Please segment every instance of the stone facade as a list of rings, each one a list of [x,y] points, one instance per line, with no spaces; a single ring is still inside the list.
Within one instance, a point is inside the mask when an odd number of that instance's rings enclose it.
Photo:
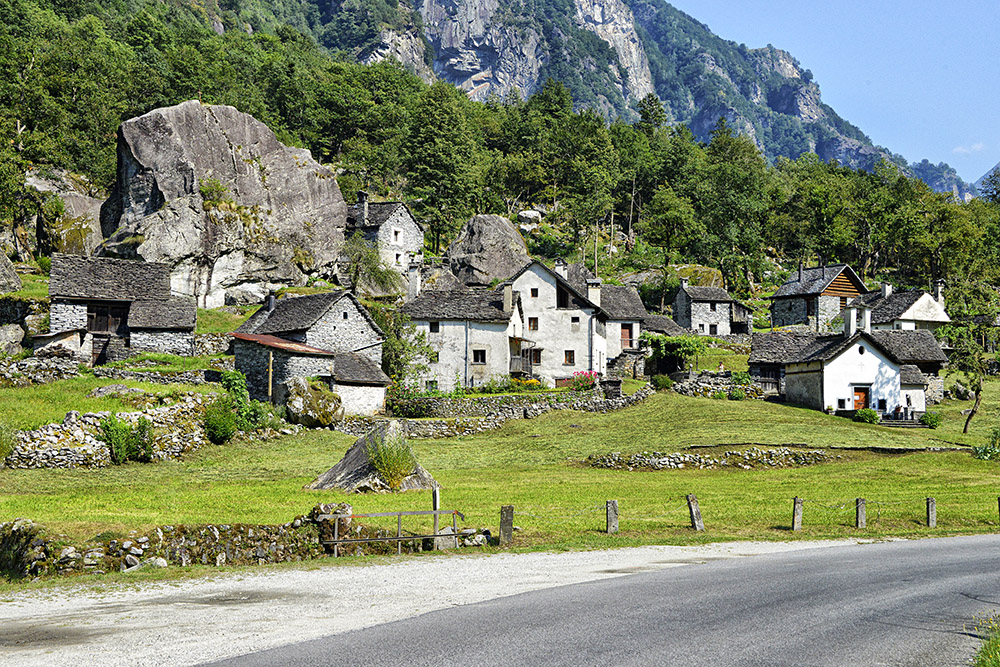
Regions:
[[[937,404],[944,400],[944,378],[935,374],[924,374],[928,381],[928,385],[925,391],[925,398],[927,405]]]
[[[194,352],[194,334],[190,332],[158,330],[133,330],[130,334],[130,347],[133,354],[149,352],[170,354],[180,356],[191,356]]]
[[[58,332],[76,329],[87,329],[87,304],[83,303],[58,300],[54,300],[50,307],[50,332]]]
[[[331,385],[331,390],[340,396],[345,414],[360,415],[374,415],[384,412],[386,387],[381,385],[346,384],[334,381]]]
[[[295,339],[317,348],[334,352],[356,352],[381,365],[382,359],[382,338],[369,321],[359,310],[354,300],[346,296],[337,300],[302,336]]]
[[[678,325],[686,329],[690,329],[701,335],[713,335],[728,336],[731,332],[732,310],[732,303],[718,302],[695,301],[682,289],[677,293],[673,306],[673,318]],[[714,333],[712,327],[715,327]]]
[[[625,350],[616,357],[609,359],[607,366],[607,376],[617,378],[628,378],[637,379],[645,377],[645,369],[646,355],[645,351],[635,350]]]
[[[233,355],[233,339],[226,333],[204,333],[204,334],[194,334],[194,356]]]
[[[492,378],[510,375],[510,337],[520,335],[520,316],[515,309],[509,322],[484,322],[441,320],[437,322],[437,332],[430,332],[430,321],[415,321],[416,328],[426,335],[428,343],[437,353],[436,361],[428,362],[428,370],[421,375],[425,389],[435,386],[442,391],[451,391],[457,385],[471,387],[481,386]],[[483,362],[475,361],[478,350],[482,352]]]
[[[716,396],[718,392],[722,392],[728,396],[735,388],[743,391],[745,399],[764,399],[764,393],[760,387],[755,384],[748,385],[735,382],[732,377],[732,373],[728,371],[718,372],[704,371],[697,375],[677,381],[672,388],[678,394],[695,397],[704,397],[708,398]]]
[[[243,373],[247,379],[247,388],[253,400],[268,401],[268,368],[269,356],[273,354],[271,378],[271,398],[278,403],[283,402],[285,392],[284,383],[295,377],[330,376],[333,363],[333,356],[294,354],[278,349],[270,348],[254,343],[237,339],[233,342],[236,362],[235,368]]]
[[[384,263],[397,271],[405,278],[411,262],[419,262],[423,257],[424,233],[405,205],[400,205],[380,226],[365,229],[365,237],[375,244]]]
[[[829,324],[841,314],[840,297],[820,295],[816,296],[783,298],[774,300],[771,307],[772,327],[777,328],[804,325],[814,331],[825,331],[830,330]],[[807,301],[812,301],[813,312],[819,315],[807,315],[808,310]]]

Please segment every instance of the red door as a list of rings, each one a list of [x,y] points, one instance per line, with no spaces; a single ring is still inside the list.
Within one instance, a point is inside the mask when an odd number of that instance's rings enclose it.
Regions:
[[[870,407],[870,392],[869,388],[854,388],[854,409],[858,410]]]
[[[633,346],[633,341],[632,337],[633,331],[633,324],[621,324],[621,347],[624,349],[631,349]]]

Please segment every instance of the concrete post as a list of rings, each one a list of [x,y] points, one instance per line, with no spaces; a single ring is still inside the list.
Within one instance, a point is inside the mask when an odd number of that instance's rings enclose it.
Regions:
[[[618,520],[619,516],[617,500],[608,500],[606,503],[606,533],[610,535],[615,534],[619,531],[619,525]]]
[[[863,498],[856,498],[856,528],[862,529],[866,528],[866,500]]]
[[[510,505],[501,506],[500,521],[500,545],[512,544],[513,530],[514,506]]]
[[[936,499],[932,497],[928,497],[926,500],[926,508],[927,526],[931,528],[936,527]]]
[[[793,500],[793,512],[792,531],[801,531],[802,520],[803,499],[796,497]]]
[[[695,530],[700,532],[705,530],[697,498],[694,494],[688,494],[687,499],[692,527]]]

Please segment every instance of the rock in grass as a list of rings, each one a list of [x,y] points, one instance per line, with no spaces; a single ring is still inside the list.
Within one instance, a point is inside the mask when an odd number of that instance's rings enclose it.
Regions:
[[[0,252],[0,294],[4,293],[17,291],[22,288],[22,282],[5,253]]]

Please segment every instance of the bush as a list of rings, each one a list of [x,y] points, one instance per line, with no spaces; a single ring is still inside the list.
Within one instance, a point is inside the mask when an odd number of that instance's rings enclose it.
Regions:
[[[585,391],[595,388],[598,375],[596,371],[578,371],[573,374],[569,384],[570,389],[574,391]]]
[[[863,423],[874,424],[878,424],[881,422],[881,418],[876,410],[869,408],[864,408],[856,411],[853,417],[853,421]]]
[[[6,458],[11,454],[16,444],[16,438],[17,430],[8,424],[0,421],[0,467],[2,467]]]
[[[746,399],[746,393],[740,387],[735,387],[730,390],[728,396],[729,400],[737,401],[741,401]]]
[[[943,422],[943,418],[939,412],[925,412],[919,419],[920,423],[926,425],[932,429],[935,429],[941,426]]]
[[[391,435],[387,433],[380,439],[374,440],[367,445],[366,452],[369,461],[381,477],[391,489],[396,490],[401,486],[403,480],[412,473],[416,465],[416,461],[411,449],[403,435]]]
[[[738,385],[745,386],[752,384],[752,378],[748,371],[736,371],[731,373],[731,379],[733,383]]]
[[[668,375],[654,375],[652,378],[652,384],[656,390],[663,390],[670,389],[674,383]]]
[[[727,393],[721,390],[718,390],[711,394],[711,398],[717,400],[727,400]]]
[[[213,443],[219,445],[224,444],[230,440],[237,431],[237,419],[231,398],[227,395],[218,398],[209,405],[204,414],[204,426],[208,439]]]
[[[118,418],[117,414],[113,413],[100,421],[100,435],[97,437],[108,445],[112,462],[117,465],[130,461],[143,462],[152,462],[152,423],[142,416],[134,426],[125,421]]]
[[[51,269],[51,258],[46,256],[39,255],[37,258],[37,263],[40,269],[44,275],[50,275]]]
[[[492,376],[488,381],[477,388],[479,393],[492,394],[509,393],[517,389],[511,377],[508,375],[506,376]]]
[[[973,457],[982,460],[1000,460],[1000,427],[994,427],[991,432],[987,442],[982,445],[977,445],[972,447],[972,451]]]

